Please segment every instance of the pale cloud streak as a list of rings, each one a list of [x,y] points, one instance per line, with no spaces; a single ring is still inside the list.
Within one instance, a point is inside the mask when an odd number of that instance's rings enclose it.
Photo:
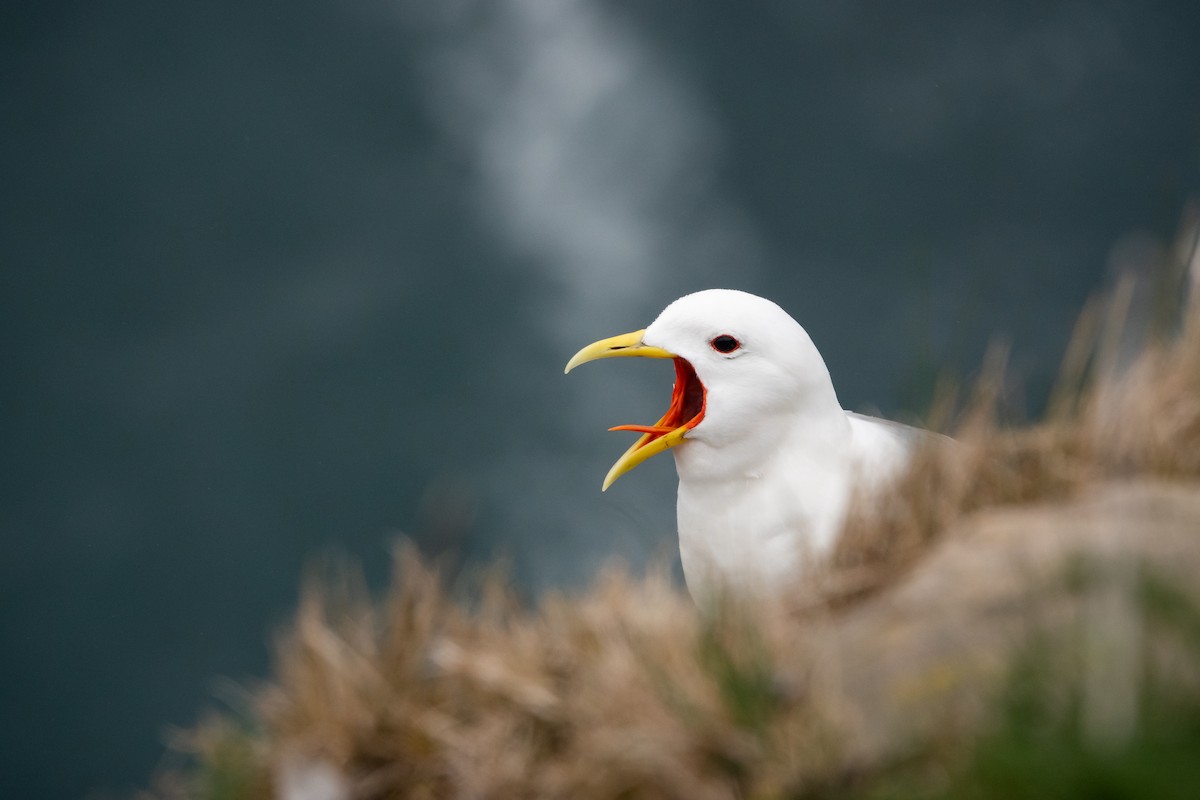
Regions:
[[[570,350],[596,338],[650,322],[658,309],[682,293],[724,283],[751,284],[760,272],[761,252],[753,226],[714,187],[722,145],[717,122],[679,68],[627,21],[594,0],[466,0],[446,10],[407,8],[407,19],[429,44],[420,59],[430,110],[446,139],[471,168],[478,220],[513,257],[510,261],[532,270],[537,295],[526,300],[534,331],[550,343],[538,355],[565,360]],[[651,467],[602,499],[597,490],[608,450],[615,456],[624,444],[603,435],[604,423],[634,407],[651,410],[666,400],[667,386],[646,384],[644,371],[608,370],[553,383],[563,414],[539,421],[539,436],[512,442],[511,452],[494,455],[487,491],[503,508],[506,530],[519,539],[517,558],[533,559],[535,583],[545,581],[551,566],[577,564],[578,573],[556,574],[550,582],[578,580],[606,555],[644,556],[673,531],[673,476],[665,464]],[[511,382],[549,381],[541,363],[508,361],[495,370],[495,379]],[[581,469],[581,453],[594,453],[600,461],[587,460],[595,475]]]

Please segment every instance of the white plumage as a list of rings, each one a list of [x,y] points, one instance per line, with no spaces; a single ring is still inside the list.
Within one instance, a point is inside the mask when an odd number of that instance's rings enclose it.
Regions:
[[[827,553],[843,523],[851,494],[858,485],[870,491],[901,471],[923,432],[900,424],[844,411],[839,403],[827,367],[805,330],[774,302],[743,292],[721,289],[690,294],[669,305],[647,329],[599,342],[581,350],[568,366],[611,356],[640,355],[675,359],[677,375],[671,411],[655,426],[628,426],[644,435],[613,467],[605,486],[655,452],[672,448],[679,477],[677,508],[680,551],[688,588],[698,600],[720,585],[757,593],[777,591],[792,582],[808,557]]]

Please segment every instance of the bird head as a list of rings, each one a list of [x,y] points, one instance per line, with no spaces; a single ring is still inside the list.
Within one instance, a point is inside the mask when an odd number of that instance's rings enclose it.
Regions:
[[[567,363],[566,372],[581,364],[603,358],[634,356],[674,359],[676,377],[669,409],[655,425],[623,425],[609,429],[639,432],[643,435],[618,459],[605,478],[603,488],[650,457],[693,440],[729,450],[739,448],[760,450],[785,433],[781,428],[803,416],[806,407],[839,409],[826,366],[804,329],[774,302],[744,292],[717,288],[687,295],[670,304],[647,329],[604,339],[582,349]]]

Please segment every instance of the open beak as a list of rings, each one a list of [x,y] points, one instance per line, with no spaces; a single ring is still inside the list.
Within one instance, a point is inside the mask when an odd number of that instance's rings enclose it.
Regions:
[[[673,359],[676,372],[670,407],[664,416],[654,425],[623,425],[609,428],[614,431],[635,431],[643,434],[614,464],[604,479],[602,490],[606,490],[618,478],[652,456],[674,447],[683,441],[687,432],[703,419],[706,405],[706,391],[688,360],[662,349],[642,343],[644,329],[598,341],[580,350],[567,364],[565,373],[582,364],[604,358],[632,356]]]

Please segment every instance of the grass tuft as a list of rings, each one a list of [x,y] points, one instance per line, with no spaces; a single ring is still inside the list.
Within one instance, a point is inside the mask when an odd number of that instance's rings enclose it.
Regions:
[[[637,579],[614,569],[581,594],[547,594],[532,609],[517,602],[502,577],[485,578],[469,604],[449,595],[438,573],[407,545],[398,548],[390,591],[374,600],[351,568],[308,581],[294,623],[279,640],[272,683],[256,694],[250,728],[224,720],[202,726],[188,741],[192,765],[164,777],[154,795],[187,798],[299,797],[299,788],[336,798],[557,797],[566,798],[1118,798],[1200,797],[1200,607],[1194,577],[1200,566],[1200,265],[1193,250],[1180,250],[1193,291],[1173,327],[1144,322],[1128,284],[1084,312],[1045,421],[1017,429],[997,423],[1003,356],[996,353],[951,430],[957,443],[929,446],[881,503],[859,502],[828,568],[807,576],[785,605],[725,601],[700,612],[662,570]]]

